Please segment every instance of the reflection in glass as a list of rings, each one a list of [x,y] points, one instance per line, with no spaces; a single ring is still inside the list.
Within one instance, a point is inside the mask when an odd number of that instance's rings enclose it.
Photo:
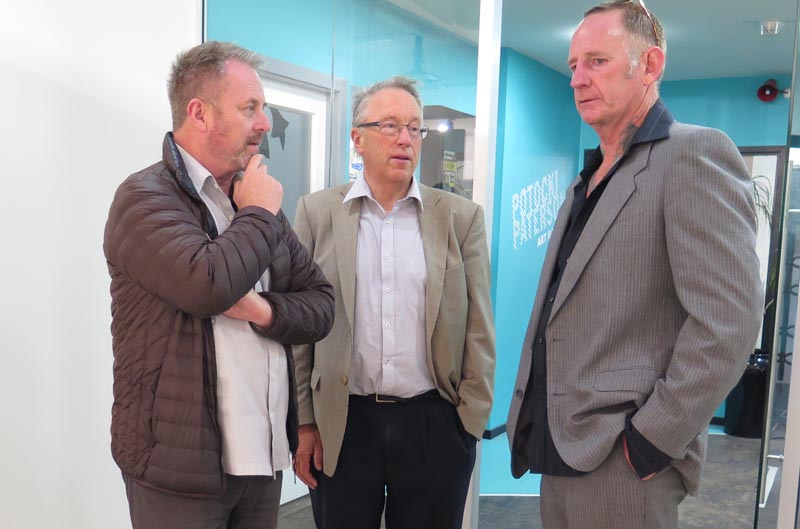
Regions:
[[[296,206],[298,199],[309,192],[310,174],[310,159],[311,117],[307,114],[284,108],[270,106],[272,129],[262,140],[259,150],[267,159],[269,173],[279,180],[283,186],[284,194],[282,209],[291,223],[294,219]]]
[[[790,485],[782,480],[788,469],[785,464],[785,458],[793,448],[786,445],[786,439],[790,407],[789,401],[793,351],[795,346],[795,324],[797,316],[798,286],[800,282],[800,149],[789,149],[789,172],[786,187],[781,264],[777,301],[778,305],[772,368],[771,373],[773,380],[766,427],[768,443],[764,448],[768,465],[762,470],[766,475],[766,490],[769,494],[759,511],[757,527],[767,529],[778,527],[779,520],[786,517],[786,492],[783,488]],[[792,415],[792,421],[798,421],[797,410]]]
[[[434,188],[441,189],[472,199],[473,178],[474,136],[475,120],[473,116],[450,108],[438,105],[425,106],[424,114],[425,124],[431,129],[422,145],[420,177],[421,182]]]

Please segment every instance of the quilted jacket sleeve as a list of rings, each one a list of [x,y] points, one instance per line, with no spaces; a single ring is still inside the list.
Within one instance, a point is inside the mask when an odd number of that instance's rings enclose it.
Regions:
[[[223,313],[250,290],[271,262],[284,227],[273,214],[259,207],[244,207],[237,212],[229,228],[215,240],[211,240],[202,227],[196,211],[192,211],[179,186],[167,176],[145,171],[128,178],[119,188],[112,203],[105,231],[104,250],[109,265],[169,304],[195,317],[207,317]]]
[[[254,328],[263,335],[281,343],[295,345],[312,343],[322,340],[330,331],[333,324],[335,300],[333,288],[289,225],[288,221],[282,211],[278,215],[278,219],[281,223],[283,238],[289,249],[289,261],[287,266],[278,266],[277,262],[273,267],[273,272],[284,271],[288,276],[288,286],[280,291],[271,288],[269,292],[261,293],[272,305],[274,315],[274,323],[265,331]]]

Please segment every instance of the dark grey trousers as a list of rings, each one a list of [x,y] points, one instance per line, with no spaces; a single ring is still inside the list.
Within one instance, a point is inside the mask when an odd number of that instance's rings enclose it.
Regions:
[[[647,481],[641,481],[630,468],[625,460],[621,445],[619,442],[608,458],[595,471],[576,477],[542,476],[541,489],[541,516],[544,529],[677,529],[678,506],[687,494],[680,473],[671,467]]]
[[[190,498],[158,491],[148,488],[123,475],[125,483],[133,529],[276,529],[282,480],[282,473],[278,472],[275,478],[268,476],[237,476],[227,475],[227,492],[219,498],[213,499]]]

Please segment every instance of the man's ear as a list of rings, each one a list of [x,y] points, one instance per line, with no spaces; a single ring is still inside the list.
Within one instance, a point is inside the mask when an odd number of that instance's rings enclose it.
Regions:
[[[210,107],[202,100],[198,98],[192,98],[187,105],[187,116],[186,121],[194,128],[203,132],[207,132],[209,128],[210,122],[213,119]]]
[[[659,47],[653,46],[646,51],[643,58],[643,62],[645,67],[644,78],[644,84],[649,85],[658,82],[664,70],[665,64],[665,56],[664,51]]]
[[[363,138],[360,129],[356,128],[351,128],[351,139],[355,147],[356,151],[359,155],[363,155],[363,149],[364,151],[363,142]]]

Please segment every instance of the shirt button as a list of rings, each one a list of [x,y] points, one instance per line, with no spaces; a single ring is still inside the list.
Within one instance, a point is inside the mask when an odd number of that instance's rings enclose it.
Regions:
[[[390,256],[389,254],[385,254],[384,257],[384,259],[388,260],[389,258],[390,260]]]
[[[537,343],[539,344],[543,344],[544,343],[544,339],[540,337],[540,338],[537,339]]]
[[[391,291],[391,288],[387,288],[389,287],[385,288],[385,292],[388,293],[392,292]]]
[[[347,376],[343,376],[341,379],[341,381],[343,385],[347,385],[349,380]]]
[[[385,326],[385,328],[389,329],[392,326],[388,323],[386,323]]]
[[[549,303],[553,303],[555,298],[554,297],[550,297],[548,300]]]
[[[519,389],[518,388],[515,392],[515,396],[520,399],[523,398],[524,394],[523,390]]]

